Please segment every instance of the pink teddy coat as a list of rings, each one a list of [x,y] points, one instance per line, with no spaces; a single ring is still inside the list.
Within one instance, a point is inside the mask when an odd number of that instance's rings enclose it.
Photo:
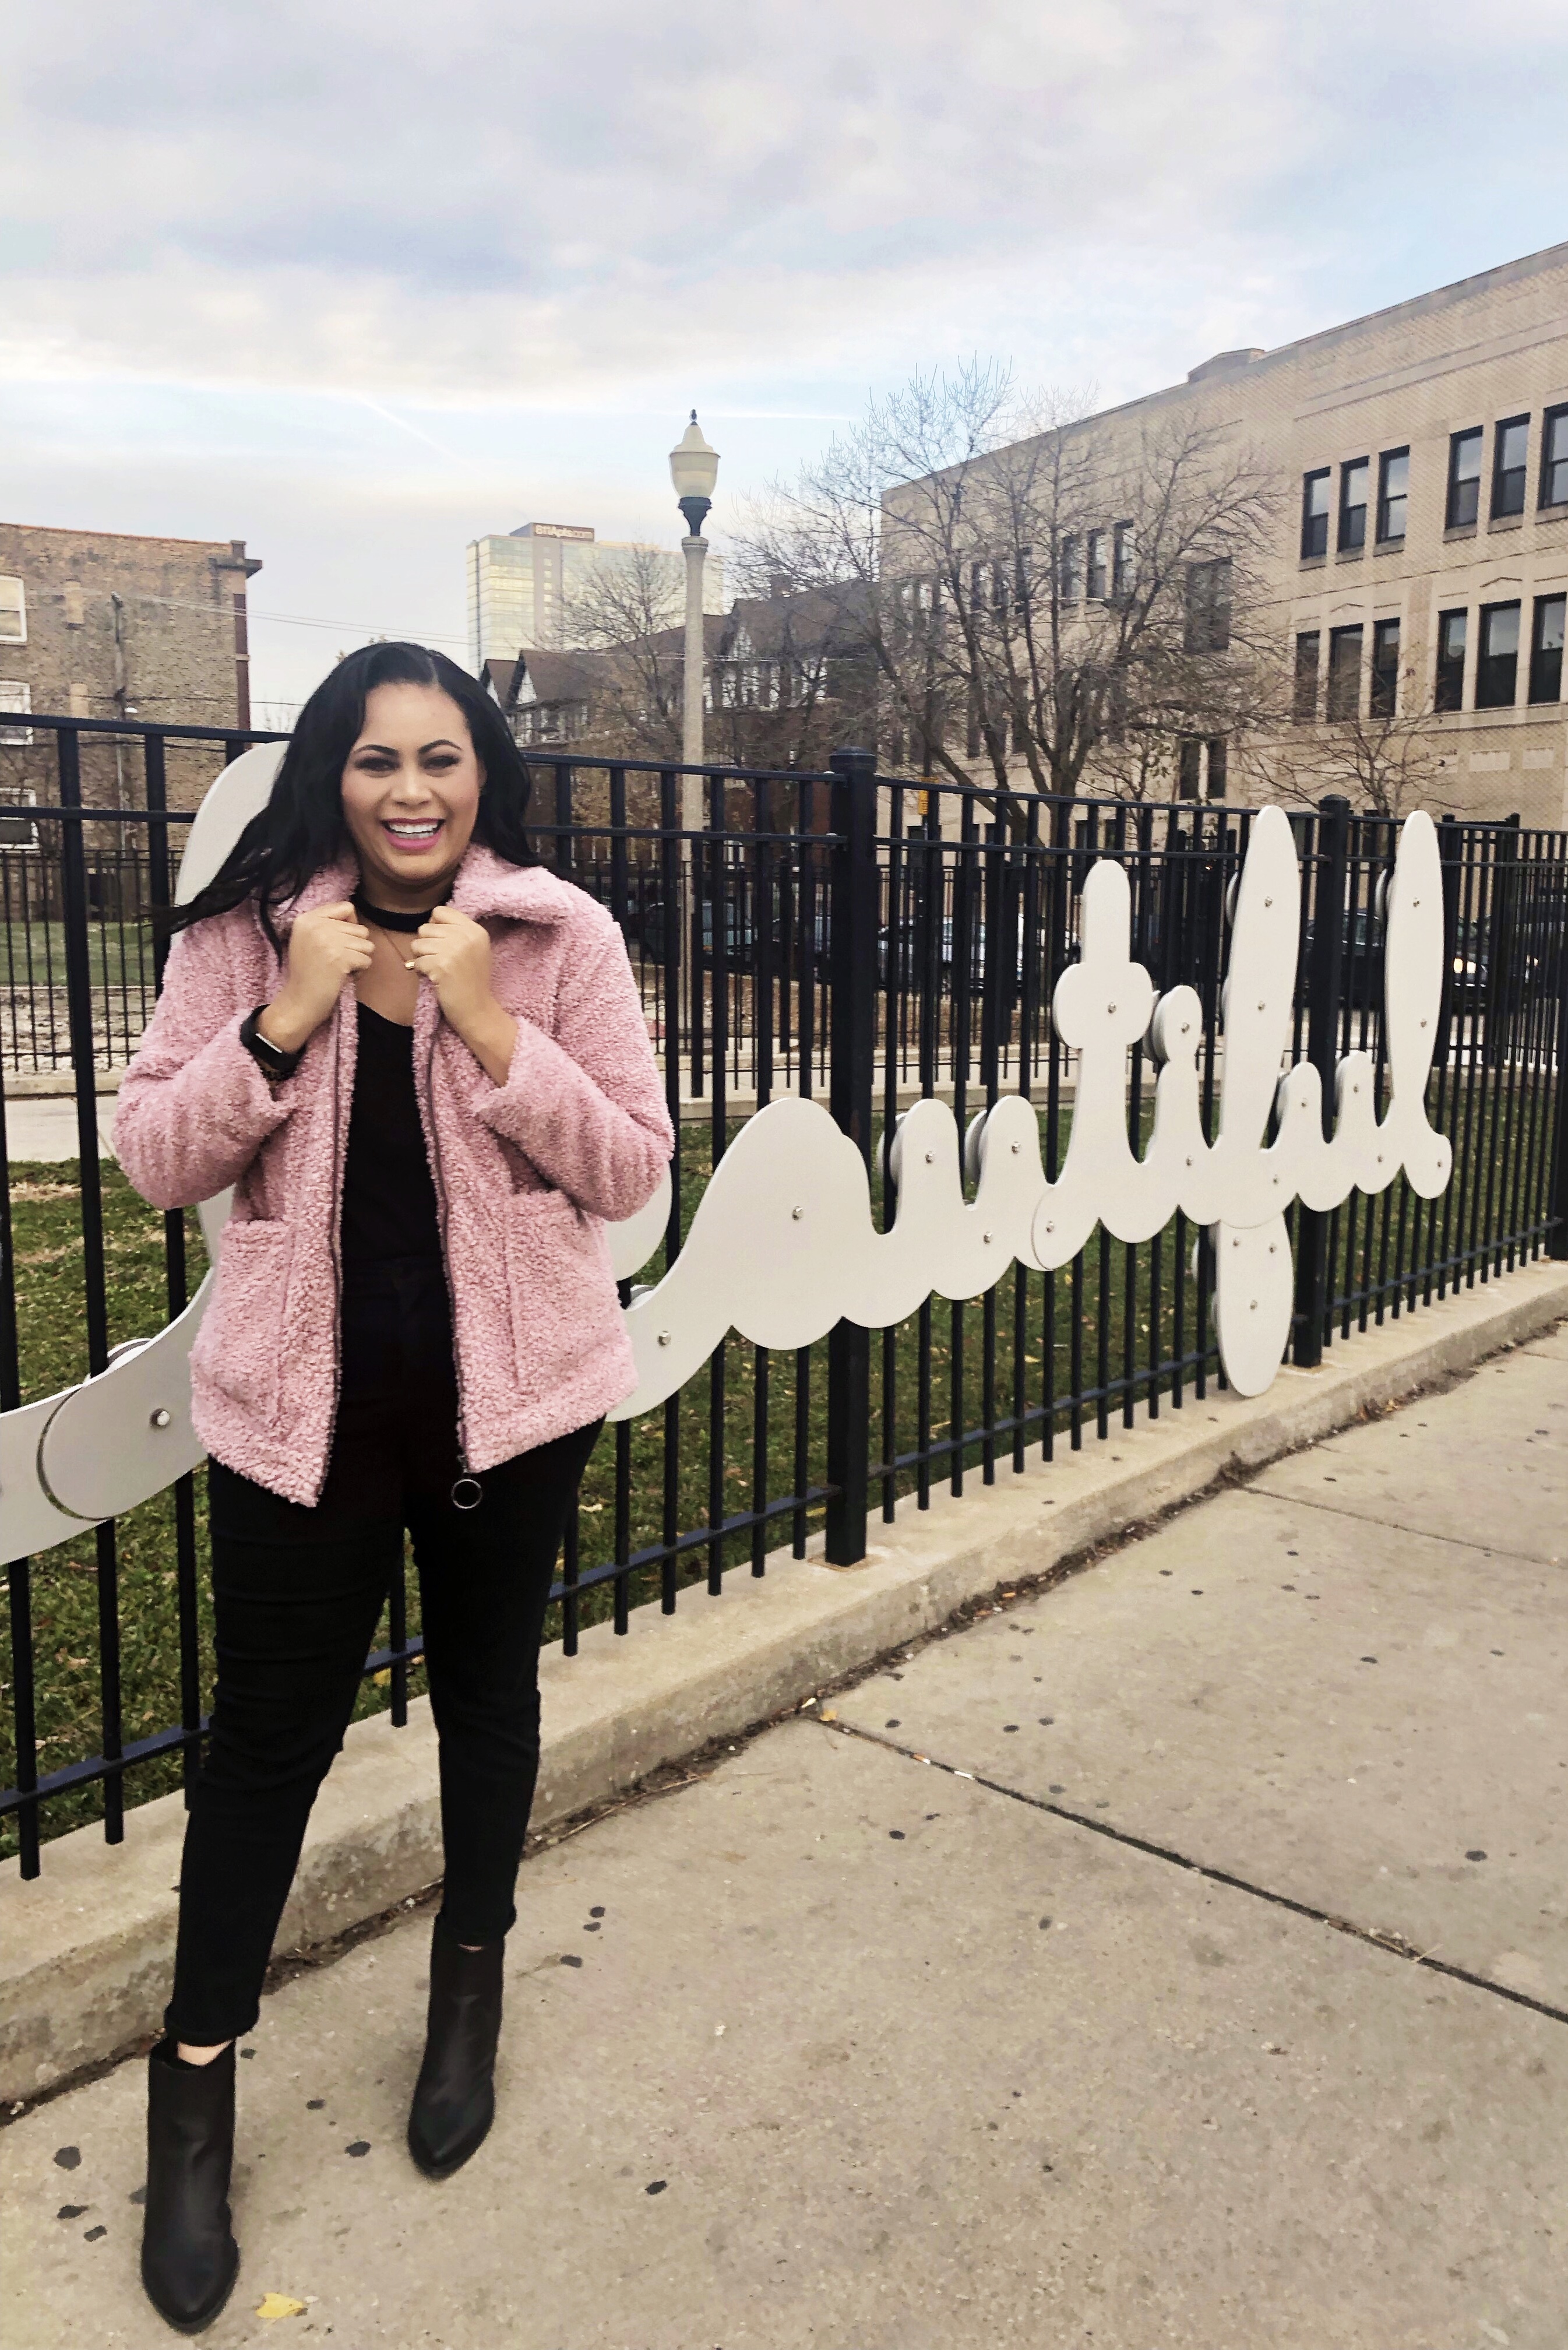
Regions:
[[[460,1393],[460,1451],[474,1473],[593,1420],[631,1393],[637,1379],[610,1263],[605,1224],[629,1217],[652,1197],[673,1146],[663,1091],[621,934],[606,909],[544,868],[516,868],[475,845],[460,865],[452,902],[491,932],[493,991],[520,1024],[506,1083],[497,1086],[441,1015],[433,987],[421,985],[413,1034],[416,1087],[441,1214]],[[338,1224],[358,1028],[351,988],[309,1041],[296,1074],[274,1086],[238,1039],[243,1017],[276,993],[281,965],[251,904],[182,931],[171,950],[163,992],[119,1092],[114,1146],[130,1182],[158,1208],[179,1209],[236,1187],[219,1255],[216,1286],[192,1353],[192,1421],[202,1443],[229,1467],[291,1500],[314,1505],[325,1478],[335,1421],[338,1365]],[[350,896],[358,869],[349,862],[321,872],[274,920],[281,937],[299,912]]]

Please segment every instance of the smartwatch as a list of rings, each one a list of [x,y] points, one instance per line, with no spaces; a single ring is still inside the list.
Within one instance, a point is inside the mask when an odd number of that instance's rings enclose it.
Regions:
[[[258,1022],[267,1006],[261,1005],[253,1010],[243,1021],[239,1032],[239,1041],[247,1049],[269,1080],[277,1081],[292,1076],[303,1057],[304,1046],[290,1053],[272,1043],[258,1032]]]

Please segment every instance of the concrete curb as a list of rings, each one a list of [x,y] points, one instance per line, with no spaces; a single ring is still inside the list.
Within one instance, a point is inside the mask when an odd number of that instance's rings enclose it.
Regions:
[[[1265,1397],[1214,1396],[1017,1475],[1008,1469],[957,1503],[945,1493],[923,1514],[908,1503],[858,1566],[845,1571],[774,1553],[763,1581],[736,1576],[722,1605],[691,1591],[674,1619],[652,1607],[633,1611],[628,1637],[596,1625],[569,1661],[554,1647],[542,1660],[545,1742],[533,1825],[542,1831],[629,1789],[656,1768],[768,1718],[907,1640],[935,1629],[968,1600],[1026,1577],[1196,1497],[1227,1472],[1251,1470],[1545,1331],[1568,1313],[1568,1265],[1547,1261],[1336,1346],[1320,1371],[1282,1370]],[[94,1826],[51,1843],[40,1878],[24,1886],[15,1859],[0,1869],[7,1920],[0,1973],[0,2100],[25,2099],[126,2048],[158,2026],[172,1955],[183,1805],[175,1794],[135,1809],[122,1846],[108,1847]],[[279,1955],[321,1943],[431,1885],[441,1869],[433,1731],[427,1701],[416,1700],[400,1732],[383,1715],[356,1725],[315,1809],[298,1877],[276,1940]]]
[[[77,1082],[73,1072],[66,1070],[37,1073],[7,1073],[5,1079],[5,1093],[8,1099],[48,1099],[75,1097]],[[117,1095],[127,1063],[94,1072],[94,1092],[99,1096]]]

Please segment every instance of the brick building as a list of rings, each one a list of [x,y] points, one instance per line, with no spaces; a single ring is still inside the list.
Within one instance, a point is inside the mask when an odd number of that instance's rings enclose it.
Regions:
[[[55,796],[54,740],[25,723],[27,712],[240,727],[251,723],[245,585],[261,566],[240,541],[214,543],[0,524],[0,777],[8,796]],[[95,805],[141,804],[139,744],[87,736],[82,748],[84,794]],[[171,804],[193,807],[222,759],[222,749],[171,743],[167,761]]]
[[[1117,483],[1135,477],[1145,435],[1189,421],[1212,432],[1220,450],[1251,451],[1277,487],[1279,523],[1261,582],[1262,615],[1280,661],[1279,724],[1228,756],[1224,741],[1183,743],[1168,781],[1178,791],[1263,798],[1288,771],[1301,786],[1358,795],[1346,767],[1346,736],[1395,718],[1420,728],[1420,775],[1412,800],[1480,819],[1519,812],[1526,825],[1568,826],[1568,704],[1563,702],[1563,629],[1568,593],[1568,244],[1560,244],[1277,348],[1230,350],[1194,367],[1188,380],[1069,426],[1105,495],[1082,562],[1069,546],[1054,554],[1080,614],[1117,592],[1110,550],[1129,529],[1117,504]]]

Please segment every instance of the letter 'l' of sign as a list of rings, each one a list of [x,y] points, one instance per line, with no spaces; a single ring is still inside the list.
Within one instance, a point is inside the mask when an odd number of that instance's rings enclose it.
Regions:
[[[1052,1004],[1056,1031],[1075,1055],[1076,1087],[1067,1159],[1055,1183],[1045,1181],[1036,1112],[1021,1096],[1004,1096],[961,1138],[946,1103],[921,1099],[883,1140],[898,1210],[887,1232],[875,1229],[865,1164],[820,1103],[782,1097],[743,1125],[710,1180],[676,1264],[625,1309],[639,1384],[613,1418],[650,1410],[697,1372],[729,1329],[763,1347],[791,1349],[815,1342],[843,1316],[870,1328],[902,1321],[932,1293],[958,1300],[983,1294],[1015,1260],[1040,1270],[1067,1263],[1100,1223],[1127,1243],[1148,1239],[1179,1210],[1211,1236],[1217,1337],[1229,1384],[1249,1396],[1268,1388],[1289,1337],[1294,1279],[1284,1211],[1294,1200],[1319,1211],[1387,1187],[1400,1171],[1423,1199],[1441,1193],[1451,1175],[1451,1146],[1429,1126],[1425,1105],[1441,1000],[1443,923],[1437,832],[1423,813],[1405,819],[1386,899],[1384,981],[1388,1102],[1377,1118],[1373,1060],[1358,1051],[1338,1063],[1332,1136],[1325,1138],[1317,1070],[1304,1062],[1282,1070],[1293,1020],[1301,881],[1291,826],[1277,808],[1255,816],[1236,899],[1223,1004],[1224,1046],[1218,1133],[1207,1140],[1200,1087],[1201,1002],[1184,985],[1159,997],[1130,951],[1130,886],[1120,864],[1101,858],[1083,887],[1080,957],[1059,976]],[[211,1274],[185,1312],[156,1336],[121,1349],[103,1375],[66,1392],[0,1416],[0,1562],[41,1550],[171,1484],[202,1457],[190,1423],[189,1354],[213,1279]],[[205,884],[270,789],[281,746],[245,752],[213,785],[193,827],[179,877],[182,900]],[[669,1183],[644,1211],[609,1233],[615,1274],[628,1279],[659,1247],[668,1213]],[[1158,1067],[1152,1131],[1141,1159],[1127,1133],[1127,1051],[1146,1036]],[[227,1197],[201,1211],[210,1253],[219,1244]]]

